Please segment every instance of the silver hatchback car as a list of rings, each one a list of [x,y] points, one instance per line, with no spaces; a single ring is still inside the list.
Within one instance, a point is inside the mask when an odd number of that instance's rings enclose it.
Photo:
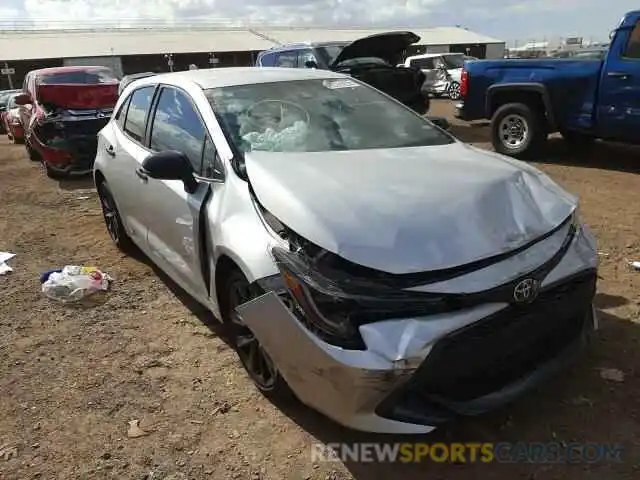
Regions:
[[[596,325],[592,301],[596,286],[597,258],[594,239],[577,215],[577,201],[535,167],[464,144],[390,97],[348,76],[323,70],[274,68],[228,68],[164,74],[134,81],[122,93],[109,124],[100,133],[94,175],[109,235],[120,248],[137,247],[225,324],[242,363],[259,389],[268,394],[291,395],[344,425],[361,430],[392,433],[425,433],[455,416],[477,414],[511,401],[556,369],[579,348]]]

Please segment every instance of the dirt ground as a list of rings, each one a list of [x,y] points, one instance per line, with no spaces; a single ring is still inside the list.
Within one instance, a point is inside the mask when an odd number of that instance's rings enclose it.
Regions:
[[[9,263],[15,271],[0,278],[0,479],[77,479],[92,478],[145,479],[395,479],[527,479],[638,478],[640,468],[640,274],[627,270],[625,261],[640,258],[640,150],[600,144],[585,153],[572,152],[561,140],[552,140],[544,160],[536,164],[582,200],[582,216],[598,237],[602,263],[597,302],[602,326],[584,357],[566,372],[508,408],[478,418],[464,419],[424,437],[394,437],[351,432],[299,405],[276,407],[254,389],[233,353],[221,337],[215,322],[145,260],[123,256],[111,243],[104,227],[97,198],[87,180],[55,182],[46,178],[37,164],[29,161],[22,146],[9,145],[4,139],[0,145],[0,250],[18,254]],[[574,465],[424,464],[408,466],[354,463],[311,463],[312,442],[361,441],[500,442],[504,441],[623,443],[623,462]],[[40,294],[40,273],[67,264],[97,265],[115,278],[112,290],[92,308],[61,307]],[[453,131],[460,139],[487,147],[487,126],[454,124]],[[615,368],[624,372],[623,382],[602,379],[599,368]],[[130,420],[137,420],[147,435],[129,439],[127,429]],[[450,102],[434,102],[432,113],[451,116]]]

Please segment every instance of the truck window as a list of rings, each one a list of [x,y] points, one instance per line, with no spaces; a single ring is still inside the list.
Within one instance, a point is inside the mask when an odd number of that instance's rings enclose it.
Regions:
[[[640,59],[640,22],[638,22],[631,33],[627,44],[625,50],[624,57],[634,59]]]

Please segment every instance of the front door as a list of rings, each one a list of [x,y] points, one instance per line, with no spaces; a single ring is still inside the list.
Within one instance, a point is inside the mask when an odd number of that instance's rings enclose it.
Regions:
[[[208,299],[208,278],[202,264],[209,260],[202,257],[201,244],[205,227],[204,204],[208,202],[213,190],[210,182],[202,181],[194,193],[187,192],[182,181],[153,179],[148,177],[141,188],[149,202],[144,213],[144,220],[147,231],[147,244],[153,260],[190,294],[201,301]],[[196,174],[201,176],[203,153],[207,137],[205,125],[193,101],[185,92],[174,87],[164,86],[161,91],[150,124],[150,138],[149,149],[153,152],[172,150],[184,153],[189,159]]]
[[[608,54],[602,74],[598,107],[599,135],[616,140],[636,142],[640,141],[640,22],[633,25],[623,25]]]

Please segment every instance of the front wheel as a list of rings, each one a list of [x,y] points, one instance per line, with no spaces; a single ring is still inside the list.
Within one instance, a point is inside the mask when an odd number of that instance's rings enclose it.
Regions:
[[[497,109],[492,118],[491,125],[493,147],[499,153],[518,158],[524,158],[536,154],[543,146],[547,138],[547,131],[544,116],[528,105],[520,103],[512,103],[504,105]]]
[[[244,323],[236,308],[246,302],[260,295],[259,291],[251,285],[239,270],[233,268],[227,277],[222,294],[222,316],[229,333],[230,340],[244,368],[258,389],[266,395],[282,399],[290,399],[293,395],[289,387],[279,372],[273,360],[250,329]]]
[[[450,99],[456,101],[460,99],[461,98],[460,87],[460,83],[456,82],[452,82],[449,87],[448,90],[448,95]]]

